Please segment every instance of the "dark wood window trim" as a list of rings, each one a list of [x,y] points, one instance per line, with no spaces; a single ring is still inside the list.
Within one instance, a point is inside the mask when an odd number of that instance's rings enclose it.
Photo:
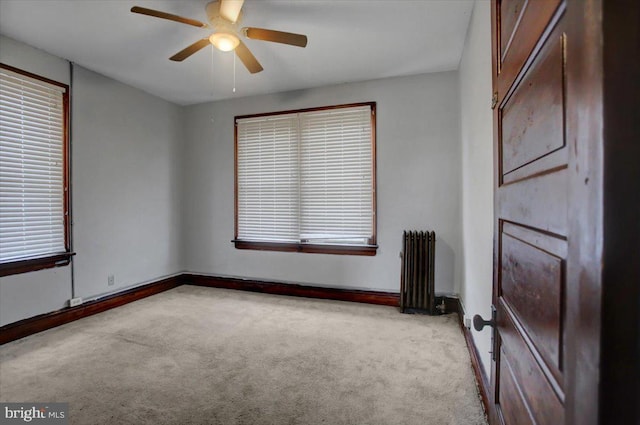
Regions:
[[[376,136],[376,102],[355,103],[318,107],[238,116],[234,117],[234,240],[232,241],[237,249],[310,253],[345,255],[375,256],[378,248],[377,241],[377,192],[376,177],[377,173]],[[372,178],[372,209],[373,213],[372,222],[372,235],[367,245],[341,245],[273,242],[238,240],[238,141],[237,120],[241,119],[309,112],[356,107],[369,106],[371,110]]]
[[[54,253],[40,257],[12,260],[0,264],[0,277],[5,276],[56,267],[65,266],[69,264],[73,255],[70,249],[70,206],[69,153],[69,136],[70,104],[69,85],[55,81],[0,62],[0,67],[19,74],[54,85],[64,88],[65,90],[62,95],[63,105],[63,184],[64,231],[65,253]]]
[[[259,250],[268,251],[296,252],[309,253],[318,253],[342,255],[350,255],[375,256],[378,245],[329,245],[313,244],[291,243],[269,242],[247,241],[239,240],[232,241],[237,249]]]
[[[66,252],[65,253],[55,254],[50,256],[13,261],[4,263],[0,263],[0,277],[40,270],[49,268],[65,266],[69,264],[71,260],[71,257],[76,253]]]

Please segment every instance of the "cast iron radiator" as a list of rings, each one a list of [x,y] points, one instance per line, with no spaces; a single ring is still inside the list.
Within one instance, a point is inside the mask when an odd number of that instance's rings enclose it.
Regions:
[[[435,231],[403,231],[402,267],[401,278],[400,307],[402,313],[412,313],[435,314],[434,271],[435,249]]]

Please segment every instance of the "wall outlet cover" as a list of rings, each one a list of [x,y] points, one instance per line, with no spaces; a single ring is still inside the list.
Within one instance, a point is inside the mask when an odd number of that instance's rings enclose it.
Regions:
[[[471,327],[471,319],[469,318],[465,318],[464,321],[464,325],[465,327],[470,329]]]
[[[76,297],[78,298],[73,298],[69,300],[69,305],[70,307],[74,307],[79,305],[83,303],[83,301],[81,297]]]
[[[115,284],[115,280],[114,275],[108,275],[108,286],[113,286]]]

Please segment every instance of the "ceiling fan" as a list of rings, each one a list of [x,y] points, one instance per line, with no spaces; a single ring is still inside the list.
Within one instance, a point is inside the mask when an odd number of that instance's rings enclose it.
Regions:
[[[246,38],[281,43],[301,47],[306,47],[308,38],[304,35],[259,28],[247,27],[238,30],[239,24],[242,18],[242,9],[244,0],[216,0],[208,3],[205,8],[209,24],[199,21],[160,11],[137,6],[131,7],[131,12],[169,20],[201,28],[213,29],[213,33],[207,38],[199,40],[172,56],[169,60],[176,61],[182,61],[210,44],[222,51],[230,51],[234,50],[239,58],[251,73],[257,73],[264,69],[238,35],[242,33]]]

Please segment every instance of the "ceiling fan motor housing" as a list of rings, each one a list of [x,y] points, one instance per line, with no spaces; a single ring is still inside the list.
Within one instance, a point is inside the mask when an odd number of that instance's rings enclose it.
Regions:
[[[211,1],[206,5],[205,9],[207,17],[209,22],[214,28],[218,29],[220,25],[224,25],[231,26],[235,30],[237,26],[241,20],[243,16],[242,10],[239,12],[238,17],[234,23],[224,18],[220,13],[220,1]]]
[[[235,23],[223,17],[220,13],[220,1],[214,1],[207,4],[205,9],[210,26],[214,29],[214,33],[210,34],[209,40],[215,47],[222,51],[230,51],[235,49],[239,43],[239,37],[237,27],[241,17],[240,13]]]

